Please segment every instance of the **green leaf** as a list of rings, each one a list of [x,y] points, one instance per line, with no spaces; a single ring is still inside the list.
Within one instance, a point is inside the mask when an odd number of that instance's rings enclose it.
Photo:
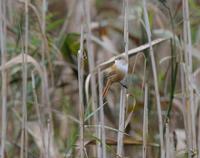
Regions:
[[[62,45],[61,46],[61,51],[65,59],[69,60],[74,55],[76,56],[80,47],[80,34],[76,33],[68,33],[64,39],[64,41]]]

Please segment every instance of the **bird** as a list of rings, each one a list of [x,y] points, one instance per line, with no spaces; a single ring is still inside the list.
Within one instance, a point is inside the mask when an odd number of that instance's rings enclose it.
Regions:
[[[108,78],[104,89],[103,92],[103,97],[107,96],[109,89],[113,83],[119,82],[123,80],[128,72],[128,61],[126,57],[127,56],[121,56],[117,58],[116,57],[114,64],[110,67],[108,68],[107,73],[107,78]]]

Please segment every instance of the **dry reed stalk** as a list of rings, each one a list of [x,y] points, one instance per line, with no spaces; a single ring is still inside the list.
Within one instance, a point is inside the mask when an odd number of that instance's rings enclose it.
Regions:
[[[44,98],[42,98],[44,104],[43,105],[47,106],[47,110],[48,118],[46,119],[47,123],[48,132],[47,133],[47,138],[46,136],[44,137],[49,139],[47,139],[48,141],[46,145],[46,147],[47,157],[49,154],[51,158],[54,152],[52,151],[51,151],[49,147],[53,146],[54,144],[54,137],[53,139],[54,133],[53,118],[52,119],[51,107],[49,95],[48,79],[48,75],[45,67],[43,66],[42,65],[43,74],[43,78],[44,80],[42,81],[44,86],[43,92],[44,94]]]
[[[188,143],[190,151],[189,152],[189,157],[195,157],[197,156],[193,156],[193,152],[196,151],[197,146],[196,143],[196,118],[195,114],[194,95],[194,89],[192,85],[193,76],[192,71],[193,64],[192,59],[192,50],[191,31],[190,24],[189,11],[188,0],[183,0],[183,25],[184,45],[185,65],[186,91],[186,96],[189,96],[189,100],[186,100],[187,111],[186,116],[187,116],[188,134]]]
[[[45,41],[43,41],[45,44],[45,53],[47,53],[47,59],[49,64],[49,68],[51,73],[53,72],[52,67],[52,65],[50,61],[49,53],[48,53],[49,51],[48,40],[45,34],[43,34],[42,23],[43,23],[40,15],[36,7],[30,3],[28,3],[28,6],[33,12],[37,18],[37,20],[40,31],[42,38]],[[49,116],[50,119],[52,120],[51,108],[50,105],[49,96],[48,85],[47,72],[45,66],[42,67],[44,76],[42,81],[44,86],[44,92],[42,96],[42,106],[46,105],[48,106],[48,110],[47,112]],[[18,0],[19,3],[21,3],[25,4],[25,1],[23,0]],[[51,123],[52,128],[53,130],[53,123]],[[52,84],[53,82],[53,77],[52,78]],[[53,76],[52,74],[50,75]]]
[[[124,52],[119,55],[115,56],[104,62],[98,65],[94,70],[95,73],[98,69],[99,67],[102,70],[107,68],[113,64],[116,58],[120,58],[118,57],[123,56],[125,55],[125,52]],[[150,48],[150,44],[148,43],[143,45],[142,45],[138,47],[128,50],[128,56],[131,57],[140,53],[145,50]],[[169,40],[169,38],[159,38],[155,40],[154,39],[151,43],[151,46],[154,46],[165,41]]]
[[[32,86],[33,92],[34,102],[36,109],[37,116],[39,124],[41,136],[42,136],[42,146],[43,150],[42,148],[43,153],[43,157],[45,158],[46,156],[46,152],[47,150],[45,144],[45,138],[44,134],[45,132],[42,121],[42,117],[41,117],[39,104],[37,95],[35,87],[35,75],[33,70],[31,74],[32,82]]]
[[[80,127],[80,157],[83,158],[84,158],[84,110],[83,93],[83,83],[84,85],[83,76],[84,66],[83,61],[84,63],[83,58],[83,38],[84,34],[83,30],[84,30],[82,25],[81,30],[80,47],[78,54],[78,76],[79,92],[79,111]]]
[[[124,126],[125,120],[125,110],[126,98],[125,94],[126,96],[126,89],[124,88],[121,89],[120,98],[120,103],[119,118],[119,125],[118,130],[117,145],[117,155],[121,157],[122,157],[123,153],[123,142],[124,130],[125,124]]]
[[[123,148],[124,146],[123,141],[125,126],[125,116],[126,100],[126,89],[123,87],[121,87],[120,100],[119,118],[119,122],[117,142],[117,154],[118,156],[122,156],[123,154]],[[124,34],[125,50],[125,55],[128,63],[128,41],[129,37],[128,28],[128,0],[124,0],[123,3],[124,19]],[[126,73],[128,73],[127,71]],[[128,64],[127,65],[128,67]]]
[[[198,118],[198,152],[200,152],[200,114],[199,115]],[[200,154],[198,154],[198,158],[200,158]],[[199,114],[200,113],[200,108],[199,107]]]
[[[51,77],[51,86],[53,87],[54,85],[53,68],[50,57],[49,58],[49,53],[48,42],[46,36],[46,15],[48,8],[48,0],[42,0],[41,13],[41,23],[39,23],[41,29],[41,33],[43,38],[41,46],[42,61],[43,65],[42,67],[44,72],[46,72],[45,61],[45,57],[47,57],[47,60],[49,64],[49,68]],[[49,81],[46,75],[45,80],[45,92],[44,94],[46,95],[45,98],[48,109],[48,116],[49,116],[48,120],[47,129],[48,129],[47,136],[49,138],[47,143],[45,146],[46,157],[49,158],[51,152],[50,151],[50,147],[54,141],[53,140],[53,126],[51,110],[49,98],[49,90],[48,85]]]
[[[52,150],[51,146],[53,145],[52,132],[52,128],[51,130],[52,126],[51,128],[51,122],[50,117],[47,121],[47,153],[46,157],[49,158],[53,157],[51,156],[53,155],[49,155],[54,151],[50,151],[51,148]]]
[[[99,142],[96,143],[97,153],[97,158],[101,158],[102,156],[102,145],[100,141]],[[98,134],[97,132],[97,138],[100,140],[101,138],[101,125],[98,126],[97,130]],[[99,122],[97,123],[99,124]]]
[[[30,3],[28,3],[28,7],[33,10],[33,12],[36,16],[38,21],[37,21],[39,25],[40,32],[42,36],[43,41],[42,46],[42,55],[44,60],[45,52],[49,64],[52,82],[51,82],[53,86],[54,79],[53,78],[53,74],[52,65],[49,56],[49,51],[48,42],[45,31],[46,25],[45,27],[46,23],[45,20],[46,20],[45,16],[46,16],[47,5],[47,1],[43,2],[42,16],[41,17],[36,7]],[[52,141],[49,140],[49,142],[53,142],[53,126],[51,110],[49,98],[48,81],[47,72],[45,67],[44,65],[39,68],[43,69],[38,72],[43,71],[41,76],[42,80],[42,104],[40,105],[44,106],[47,105],[47,112],[50,120],[51,126],[51,137]],[[26,4],[26,1],[22,0],[19,0],[20,3],[22,3]],[[46,9],[45,11],[43,10],[44,8]]]
[[[41,22],[42,34],[45,35],[46,33],[46,18],[47,4],[47,0],[43,0],[42,3],[42,24]],[[42,60],[43,64],[44,62],[45,58],[44,60],[45,56],[45,44],[43,41],[42,46]]]
[[[149,85],[145,84],[145,88],[144,101],[144,112],[143,116],[144,114],[143,119],[143,158],[146,158],[147,156],[147,146],[148,130],[148,86]]]
[[[97,87],[95,78],[95,74],[93,73],[92,73],[95,67],[94,56],[94,52],[93,50],[91,37],[92,35],[90,24],[91,22],[90,13],[89,0],[84,0],[83,3],[83,15],[85,16],[86,32],[86,43],[88,54],[89,66],[89,70],[91,74],[91,85],[92,99],[91,97],[92,103],[92,109],[94,112],[97,108],[97,96],[96,87]],[[98,114],[94,115],[93,120],[92,119],[93,124],[97,123],[98,122],[98,118],[97,115]],[[95,135],[98,136],[98,131],[99,130],[95,129]]]
[[[28,52],[29,34],[29,19],[28,0],[26,0],[25,3],[25,13],[24,11],[25,17],[25,29],[24,46],[24,50],[22,50],[23,59],[22,62],[22,125],[21,142],[21,146],[20,157],[23,158],[27,158],[28,156],[28,141],[27,124],[27,89],[27,56]]]
[[[184,69],[184,65],[182,62],[180,69],[181,67],[180,71],[181,79],[181,90],[182,96],[181,100],[183,107],[183,111],[184,127],[185,129],[187,142],[190,142],[189,137],[189,133],[190,135],[188,128],[189,128],[188,121],[188,117],[187,119],[188,115],[187,113],[186,98],[186,83],[185,79],[186,80]],[[190,146],[188,143],[187,145],[187,150],[188,154],[190,150]]]
[[[165,137],[165,143],[166,141],[165,148],[166,154],[166,158],[171,158],[170,155],[170,144],[171,146],[170,141],[169,128],[169,124],[168,123],[169,122],[165,123],[165,130],[166,128]]]
[[[42,81],[42,105],[43,105],[47,104],[48,108],[48,112],[50,116],[51,120],[52,120],[51,114],[50,111],[50,107],[48,93],[50,92],[48,92],[47,75],[46,70],[42,67],[38,66],[38,63],[33,59],[29,56],[26,55],[26,53],[22,53],[22,57],[20,56],[16,57],[16,59],[18,59],[16,63],[21,63],[21,58],[24,61],[28,60],[25,58],[29,58],[29,61],[27,62],[31,62],[34,66],[35,65],[41,77]],[[24,4],[25,6],[25,18],[29,17],[28,16],[27,12],[30,6],[30,9],[32,9],[36,16],[38,20],[39,26],[43,39],[44,39],[47,50],[48,50],[47,38],[46,37],[44,33],[43,35],[42,23],[42,19],[41,21],[40,16],[36,8],[30,2],[29,4],[27,0],[25,1],[22,0],[22,1],[19,0],[19,2]],[[28,32],[27,29],[27,27],[25,26],[25,37],[27,38],[28,34],[26,32]],[[27,45],[26,43],[28,43],[26,39],[25,41],[25,52],[27,52]],[[7,64],[9,65],[8,67],[14,64],[15,63],[14,58],[10,63],[11,65]],[[26,18],[25,21],[25,25],[28,25],[29,24],[26,24],[28,20]],[[41,68],[43,68],[43,72],[40,71],[42,71]],[[22,151],[24,149],[21,149],[21,153]],[[23,96],[25,96],[24,94]],[[22,139],[24,139],[23,137]]]
[[[156,67],[154,55],[152,44],[151,38],[151,34],[149,20],[147,11],[146,0],[143,0],[144,17],[145,22],[145,26],[148,38],[148,40],[150,47],[150,55],[152,67],[153,73],[154,83],[156,98],[157,110],[159,126],[160,145],[161,151],[161,158],[164,158],[165,154],[164,144],[163,135],[163,129],[162,114],[160,102],[160,97],[158,84],[158,80]]]
[[[44,93],[48,92],[47,86],[46,83],[47,78],[47,74],[38,62],[30,56],[25,54],[22,54],[18,55],[19,56],[13,58],[7,62],[6,62],[4,67],[2,66],[0,66],[0,71],[3,71],[4,68],[6,70],[18,64],[22,64],[25,59],[26,56],[27,62],[28,63],[29,63],[33,65],[37,71],[41,78],[42,84],[42,96],[49,97]],[[42,98],[42,102],[44,102],[44,100],[43,99],[47,100],[48,102],[49,98],[46,99],[46,98]],[[53,134],[50,135],[53,136]],[[43,134],[45,134],[44,132]],[[53,142],[52,140],[51,142]],[[48,106],[48,103],[47,104]],[[46,139],[46,136],[45,137]]]
[[[102,74],[99,68],[98,73],[98,77],[99,93],[99,100],[100,108],[102,105],[102,108],[100,110],[100,131],[101,145],[102,143],[101,148],[102,158],[106,158],[107,157],[106,154],[106,141],[105,130],[104,115],[103,100],[103,93],[102,95],[103,89],[103,85],[102,81],[103,79]]]
[[[42,33],[44,36],[46,33],[46,15],[47,7],[46,9],[47,5],[47,1],[46,0],[42,0],[42,10],[41,8],[42,16],[41,20],[42,18],[41,22],[43,23],[41,23]],[[41,46],[42,52],[42,61],[44,64],[45,60],[45,44],[46,43],[42,42],[42,48]]]
[[[0,42],[1,60],[1,64],[3,68],[1,73],[2,79],[1,98],[2,96],[2,119],[1,136],[1,157],[4,158],[5,156],[5,151],[6,139],[7,115],[7,80],[7,75],[5,70],[6,56],[6,1],[2,0],[0,0]]]
[[[80,2],[78,0],[74,0],[70,8],[69,7],[70,10],[68,12],[61,29],[60,30],[58,37],[58,41],[61,41],[63,37],[63,36],[66,32],[67,31],[69,22],[72,17],[74,11],[75,11],[77,4],[78,3]],[[59,45],[61,45],[60,42]]]
[[[42,13],[41,17],[41,21],[40,25],[42,26],[38,26],[41,28],[42,39],[43,38],[41,47],[42,59],[42,63],[45,65],[44,62],[45,64],[45,58],[46,56],[49,66],[49,70],[51,78],[50,79],[51,86],[54,87],[54,80],[53,69],[53,65],[51,61],[50,56],[48,42],[46,35],[46,16],[48,9],[48,0],[42,0],[41,15]],[[46,68],[45,66],[43,67]]]

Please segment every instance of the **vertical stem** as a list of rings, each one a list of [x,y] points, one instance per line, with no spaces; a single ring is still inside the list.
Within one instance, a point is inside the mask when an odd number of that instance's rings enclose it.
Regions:
[[[102,158],[106,158],[107,157],[106,154],[106,145],[105,130],[104,117],[104,113],[103,100],[103,96],[102,92],[103,90],[102,75],[100,71],[100,69],[98,69],[98,79],[99,83],[98,81],[99,89],[99,97],[100,107],[102,107],[100,110],[100,121],[101,133],[101,137],[100,137],[102,141],[101,143],[102,145]]]
[[[123,143],[124,129],[125,125],[124,127],[125,119],[125,112],[126,96],[126,90],[123,86],[121,89],[120,98],[120,106],[119,121],[119,126],[118,130],[119,130],[118,134],[117,143],[117,155],[121,157],[122,157],[123,153]]]
[[[52,131],[51,126],[51,122],[50,118],[48,118],[47,123],[47,137],[48,141],[47,142],[47,156],[45,157],[50,158],[50,156],[52,156],[51,152],[52,154],[52,151],[50,151],[50,146],[54,145],[52,143],[52,138],[51,140],[52,136],[52,132],[51,129]]]
[[[78,53],[78,73],[79,89],[79,107],[80,129],[80,154],[81,158],[84,158],[84,111],[83,94],[83,74],[84,66],[83,68],[84,63],[83,58],[83,38],[84,34],[83,31],[83,27],[81,27],[81,34],[80,45],[80,49]]]
[[[44,133],[44,129],[42,121],[41,112],[40,114],[40,109],[38,101],[38,99],[35,87],[35,79],[34,72],[33,70],[31,74],[32,82],[32,87],[33,91],[34,103],[36,107],[36,111],[38,119],[40,130],[42,137],[42,141],[43,153],[42,153],[44,158],[46,157],[46,151],[45,142]]]
[[[200,152],[200,108],[198,108],[199,113],[198,118],[198,152]],[[200,158],[200,153],[198,153],[198,158]]]
[[[102,146],[101,142],[98,142],[97,145],[97,158],[102,158]],[[101,129],[100,122],[98,122],[97,130],[98,134],[97,132],[97,137],[100,141],[101,137]]]
[[[46,8],[47,4],[46,0],[43,0],[42,3],[42,25],[41,23],[42,27],[41,25],[42,30],[42,34],[45,35],[46,33]],[[45,63],[45,42],[42,42],[42,62]]]
[[[53,67],[51,61],[51,60],[49,56],[49,52],[48,41],[46,37],[46,15],[48,8],[48,0],[42,0],[41,15],[42,19],[41,21],[42,35],[43,37],[41,53],[42,52],[42,64],[43,71],[45,75],[44,79],[45,87],[44,92],[45,96],[45,105],[42,106],[48,105],[47,106],[47,111],[48,115],[47,122],[47,130],[48,128],[47,137],[49,138],[46,144],[45,143],[46,158],[51,157],[53,152],[50,149],[51,145],[52,147],[54,142],[53,135],[54,135],[53,120],[51,111],[51,107],[49,96],[49,87],[48,76],[47,71],[45,65],[46,60],[48,61],[50,73],[51,79],[50,77],[50,81],[52,88],[54,85]],[[45,134],[46,136],[46,133]]]
[[[91,74],[91,82],[92,102],[92,109],[94,112],[97,108],[97,96],[96,87],[97,87],[95,78],[95,74],[93,73],[94,67],[95,69],[94,54],[93,49],[91,41],[91,36],[92,34],[90,25],[91,23],[90,17],[90,13],[89,0],[83,0],[83,9],[86,22],[86,42],[88,54],[89,66],[89,70]],[[93,118],[93,123],[97,123],[98,122],[98,118],[96,114],[95,114]],[[98,136],[98,131],[96,127],[95,132],[96,136]],[[97,149],[99,145],[99,143],[98,142]]]
[[[157,73],[155,61],[153,49],[151,41],[151,34],[149,20],[147,10],[146,4],[146,0],[143,0],[144,13],[145,25],[147,33],[148,39],[148,41],[150,45],[150,55],[152,67],[153,72],[154,84],[156,97],[157,109],[159,125],[160,141],[161,154],[161,158],[164,158],[165,153],[164,148],[163,132],[163,128],[162,115],[160,101],[160,97],[158,85]]]
[[[168,137],[170,137],[169,132],[169,125],[167,121],[165,124],[166,133],[165,131],[165,135],[166,147],[165,145],[166,150],[165,148],[166,154],[166,158],[170,158],[170,144],[171,146],[170,142],[170,138]]]
[[[191,32],[190,26],[189,11],[188,0],[183,0],[183,27],[184,33],[183,31],[184,37],[184,50],[186,66],[185,68],[186,82],[186,94],[188,94],[189,98],[186,105],[188,108],[187,115],[188,121],[187,119],[188,125],[188,134],[189,140],[188,138],[189,147],[192,151],[193,152],[189,152],[189,157],[193,157],[192,155],[193,153],[196,149],[197,148],[196,143],[196,119],[195,114],[194,95],[194,90],[192,86],[193,76],[192,71],[193,67],[192,58],[192,51]]]
[[[53,67],[50,56],[49,55],[49,51],[48,40],[46,36],[46,16],[48,9],[48,0],[42,0],[41,15],[42,19],[41,17],[41,27],[40,25],[42,32],[42,38],[43,38],[41,46],[42,58],[42,62],[44,66],[44,69],[45,69],[46,69],[45,64],[46,60],[48,62],[49,68],[49,72],[51,77],[50,80],[51,86],[54,87],[54,82]],[[46,71],[46,70],[43,70],[45,71]],[[51,116],[50,117],[51,119]]]
[[[143,158],[146,158],[147,156],[147,146],[148,130],[148,86],[149,85],[145,84],[145,88],[144,103],[144,112],[143,116],[144,114],[143,119]]]
[[[51,157],[53,153],[50,149],[50,146],[53,146],[54,139],[53,138],[54,133],[53,128],[54,130],[53,125],[53,120],[51,110],[50,103],[49,92],[48,81],[48,77],[45,66],[42,67],[42,68],[44,75],[43,81],[44,85],[44,90],[43,88],[44,92],[43,91],[44,95],[45,98],[44,99],[45,101],[43,106],[47,106],[47,112],[48,114],[46,119],[45,119],[47,122],[47,133],[45,132],[44,134],[45,138],[48,138],[46,142],[45,143],[46,153],[46,157],[48,158],[50,154]],[[46,126],[45,127],[46,129]]]
[[[23,87],[22,94],[22,118],[23,116],[22,125],[22,140],[20,157],[23,158],[27,158],[28,156],[27,147],[28,149],[28,137],[26,127],[27,129],[27,109],[26,105],[27,101],[27,63],[28,45],[28,35],[29,27],[28,22],[29,18],[28,11],[28,0],[26,0],[25,3],[25,37],[24,41],[25,49],[26,50],[22,51],[23,55],[22,72],[22,89]]]
[[[7,92],[6,83],[7,77],[5,69],[6,57],[6,20],[5,22],[6,14],[6,9],[5,5],[6,1],[2,0],[0,0],[0,17],[1,15],[0,22],[0,44],[1,60],[1,64],[3,68],[1,73],[2,77],[2,87],[1,91],[2,99],[2,121],[1,138],[1,157],[3,158],[6,156],[4,155],[5,149],[6,137],[7,117]]]
[[[180,67],[181,69],[180,68],[181,72],[180,71],[181,75],[181,84],[182,98],[182,102],[184,114],[183,116],[184,118],[184,124],[186,133],[186,137],[188,138],[186,138],[188,143],[187,144],[187,150],[189,154],[190,148],[190,143],[191,145],[190,140],[191,142],[190,138],[190,134],[191,135],[188,128],[189,128],[188,121],[188,115],[187,113],[188,109],[187,111],[186,98],[186,88],[185,75],[184,70],[183,66],[184,68],[183,62]]]
[[[123,139],[124,135],[125,121],[125,115],[126,99],[126,89],[123,87],[121,87],[120,99],[120,103],[119,120],[119,126],[118,130],[119,130],[118,134],[117,147],[117,154],[118,156],[122,156],[123,154]],[[124,9],[123,7],[124,15],[124,37],[125,47],[125,51],[127,62],[127,67],[128,65],[128,35],[129,37],[128,30],[128,0],[124,0],[123,3]],[[127,71],[126,73],[128,73]],[[126,75],[127,77],[127,74]]]

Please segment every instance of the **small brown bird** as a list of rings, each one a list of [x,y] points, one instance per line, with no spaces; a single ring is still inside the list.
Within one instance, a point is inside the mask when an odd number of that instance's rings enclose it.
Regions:
[[[107,96],[108,91],[110,87],[113,83],[122,81],[125,77],[128,71],[128,62],[125,56],[120,56],[120,57],[116,59],[114,64],[108,69],[108,79],[105,87],[103,91],[103,97]]]

